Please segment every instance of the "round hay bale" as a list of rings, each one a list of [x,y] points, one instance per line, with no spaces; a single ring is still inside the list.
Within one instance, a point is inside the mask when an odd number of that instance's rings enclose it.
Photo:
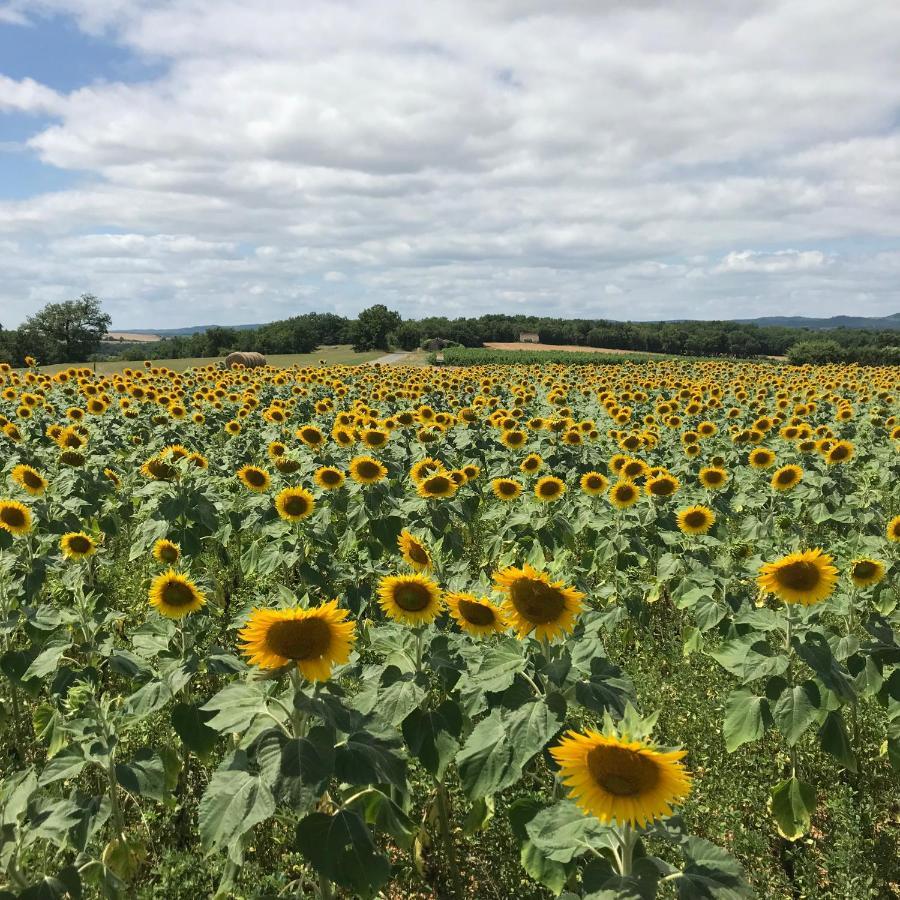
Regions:
[[[241,366],[245,368],[253,368],[266,365],[266,359],[261,353],[255,352],[232,352],[225,359],[225,367],[230,368]]]

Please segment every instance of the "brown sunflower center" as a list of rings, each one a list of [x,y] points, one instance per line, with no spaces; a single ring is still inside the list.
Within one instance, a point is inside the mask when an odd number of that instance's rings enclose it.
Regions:
[[[513,582],[510,589],[510,598],[513,606],[520,615],[529,622],[538,625],[545,624],[557,620],[565,608],[565,598],[559,590],[540,580],[523,577]]]
[[[796,477],[796,473],[792,470],[783,470],[776,474],[776,481],[782,485],[788,485],[793,483]]]
[[[833,460],[844,460],[849,454],[849,450],[845,446],[839,445],[832,449],[830,455]]]
[[[800,560],[786,564],[778,569],[775,576],[780,586],[797,591],[809,591],[816,587],[821,577],[819,569],[814,563]]]
[[[495,620],[495,613],[491,607],[486,604],[464,599],[460,599],[458,607],[460,613],[466,621],[476,626],[485,626],[493,624]]]
[[[300,469],[301,465],[298,461],[289,459],[280,459],[275,463],[278,470],[284,474],[292,474],[296,472]]]
[[[22,528],[26,523],[26,516],[24,512],[17,507],[11,506],[0,507],[0,520],[6,525],[12,528]]]
[[[193,588],[189,585],[181,581],[175,580],[169,580],[163,587],[161,593],[161,598],[166,605],[174,607],[180,607],[189,605],[196,600],[196,594]]]
[[[89,552],[92,547],[92,543],[90,539],[82,535],[74,535],[68,539],[68,546],[71,551],[77,554],[83,554]]]
[[[416,563],[424,565],[430,561],[428,553],[421,545],[414,541],[411,541],[408,548],[408,552],[410,559]]]
[[[500,481],[498,485],[500,493],[506,496],[510,496],[516,493],[517,485],[510,481]]]
[[[36,489],[43,487],[43,479],[39,474],[31,470],[25,470],[22,475],[22,480],[25,486],[29,488]]]
[[[419,612],[428,607],[432,599],[431,593],[426,586],[418,583],[407,583],[399,586],[395,589],[393,599],[400,608],[407,612]]]
[[[684,518],[685,525],[691,528],[697,528],[705,526],[708,521],[707,515],[704,511],[696,510],[686,514]]]
[[[558,482],[552,481],[545,482],[539,485],[539,492],[541,496],[548,497],[555,497],[560,491],[561,487]]]
[[[309,507],[309,504],[305,496],[293,494],[284,498],[283,503],[283,508],[286,514],[290,516],[300,516],[306,513]]]
[[[162,560],[166,562],[173,562],[177,560],[179,555],[178,549],[172,545],[165,545],[159,548],[159,555]]]
[[[855,564],[853,571],[854,577],[861,579],[868,579],[878,573],[878,567],[873,561],[860,561]]]
[[[363,460],[356,464],[356,472],[361,478],[368,479],[378,478],[381,473],[380,466],[376,462],[369,460]]]
[[[649,488],[652,495],[659,496],[667,496],[673,493],[675,488],[674,482],[671,479],[661,478],[650,483]]]
[[[265,473],[258,469],[249,469],[245,471],[244,476],[246,482],[255,487],[260,487],[265,485],[267,481]]]
[[[451,482],[448,477],[441,475],[434,475],[426,480],[425,485],[426,490],[432,493],[444,493],[450,489]]]
[[[318,443],[322,438],[321,434],[317,430],[311,429],[304,429],[302,432],[302,436],[304,440],[310,443]]]
[[[288,659],[297,660],[315,659],[324,655],[328,650],[331,640],[331,630],[328,623],[317,617],[295,620],[283,620],[273,623],[269,628],[266,635],[266,644],[269,650],[278,655]]]
[[[597,475],[590,475],[586,480],[586,484],[589,489],[596,490],[603,488],[603,480],[601,476]]]
[[[73,467],[78,467],[84,464],[85,458],[81,453],[71,450],[67,450],[61,454],[60,459],[63,464]]]
[[[341,479],[341,473],[336,470],[330,469],[325,469],[320,474],[320,478],[323,484],[331,486],[339,484]]]
[[[621,485],[616,490],[616,498],[621,502],[629,502],[635,495],[635,488],[630,485]]]
[[[636,463],[627,463],[622,470],[623,474],[631,478],[638,476],[643,472],[643,466]]]
[[[651,758],[643,754],[621,747],[601,745],[594,748],[588,753],[587,762],[590,773],[594,781],[607,792],[616,796],[634,796],[651,791],[657,785],[660,775],[658,767]]]

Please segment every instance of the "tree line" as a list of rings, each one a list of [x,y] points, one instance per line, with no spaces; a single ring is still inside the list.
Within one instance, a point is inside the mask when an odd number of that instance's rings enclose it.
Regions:
[[[479,347],[488,342],[515,342],[523,332],[537,335],[542,343],[594,347],[687,356],[751,358],[765,356],[785,356],[794,364],[823,363],[900,364],[900,331],[838,328],[824,333],[796,327],[768,326],[722,321],[632,322],[491,314],[470,318],[433,317],[404,321],[398,313],[379,303],[360,312],[355,320],[332,313],[306,313],[250,329],[215,326],[194,334],[169,336],[161,340],[117,347],[103,343],[111,321],[95,296],[86,293],[76,300],[49,304],[15,330],[0,330],[0,360],[23,366],[26,355],[47,363],[79,363],[100,357],[133,360],[222,356],[234,350],[255,351],[265,354],[310,353],[321,345],[350,343],[356,351],[401,349],[410,351],[436,340],[464,347]]]

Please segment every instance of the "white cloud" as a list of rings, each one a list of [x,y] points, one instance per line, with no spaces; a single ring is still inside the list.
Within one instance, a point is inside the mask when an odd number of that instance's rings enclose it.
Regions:
[[[104,298],[118,327],[246,321],[326,308],[348,313],[382,301],[409,315],[466,315],[495,310],[638,318],[842,312],[849,296],[862,313],[895,312],[896,269],[881,254],[900,250],[900,134],[896,85],[900,79],[900,3],[875,2],[861,16],[857,0],[766,0],[762,3],[565,0],[549,7],[534,0],[432,0],[426,10],[401,0],[221,2],[198,0],[31,0],[1,7],[12,15],[70,14],[81,28],[164,64],[164,73],[143,83],[96,82],[63,95],[28,79],[0,78],[0,109],[54,116],[27,144],[42,162],[74,172],[73,188],[0,204],[0,241],[15,241],[19,251],[5,263],[0,298],[5,318],[22,318],[43,301],[89,289]]]
[[[818,269],[828,265],[829,261],[821,251],[801,251],[789,249],[769,253],[757,252],[749,250],[730,252],[713,271],[717,273],[754,273],[777,274]]]

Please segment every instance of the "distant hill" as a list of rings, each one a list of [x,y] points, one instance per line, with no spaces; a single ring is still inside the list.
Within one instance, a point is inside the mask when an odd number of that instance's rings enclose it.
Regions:
[[[884,317],[869,317],[841,315],[828,318],[810,318],[799,316],[776,316],[733,320],[742,324],[749,324],[764,327],[781,327],[804,328],[812,330],[828,330],[840,328],[877,330],[892,329],[900,330],[900,312]]]
[[[190,335],[203,332],[215,327],[224,327],[235,330],[254,330],[262,327],[263,323],[219,326],[214,324],[208,325],[203,325],[189,326],[173,329],[142,329],[138,328],[114,329],[114,333],[119,333],[156,335],[161,337]]]

